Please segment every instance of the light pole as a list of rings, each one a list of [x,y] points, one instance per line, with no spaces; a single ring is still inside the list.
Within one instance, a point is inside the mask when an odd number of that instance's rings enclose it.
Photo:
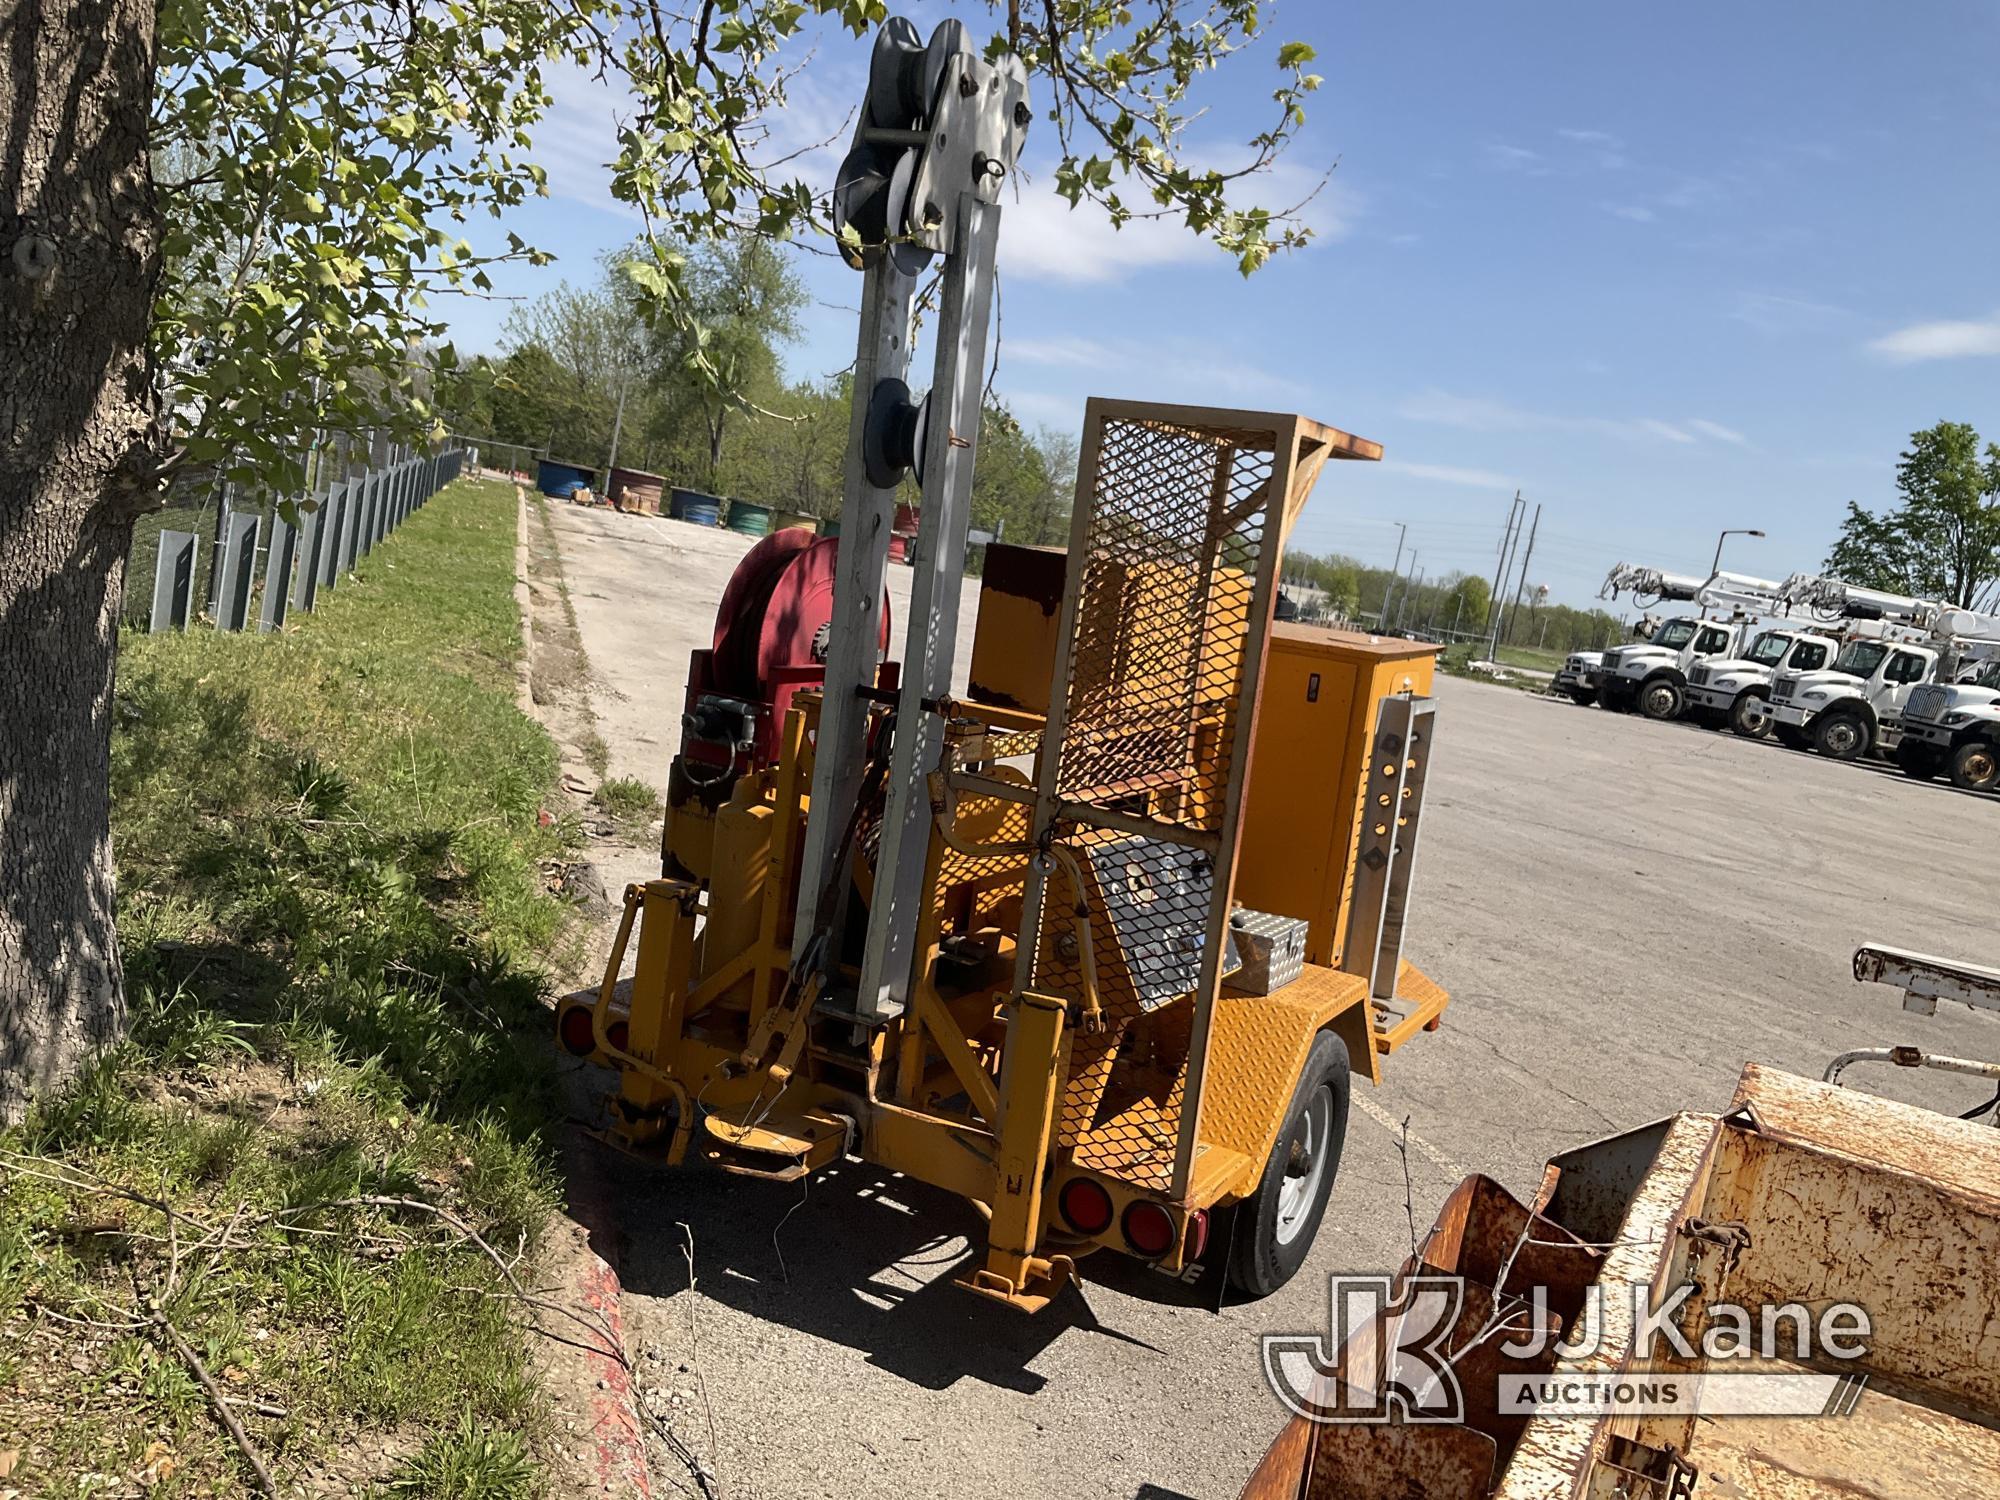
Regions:
[[[1719,571],[1719,566],[1724,540],[1730,535],[1745,535],[1762,539],[1766,534],[1760,529],[1725,529],[1719,535],[1710,577],[1713,578]]]

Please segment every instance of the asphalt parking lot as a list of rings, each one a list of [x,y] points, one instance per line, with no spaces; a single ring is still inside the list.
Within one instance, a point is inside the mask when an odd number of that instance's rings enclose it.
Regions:
[[[1421,1229],[1462,1172],[1484,1170],[1526,1195],[1551,1152],[1681,1109],[1719,1110],[1746,1059],[1817,1075],[1837,1051],[1903,1041],[1968,1055],[2000,1055],[2000,1023],[1959,1011],[1906,1017],[1891,992],[1855,984],[1849,956],[1863,939],[1994,963],[2000,800],[1681,725],[1663,725],[1478,683],[1444,680],[1407,954],[1454,995],[1442,1027],[1386,1060],[1380,1090],[1358,1086],[1345,1156],[1313,1260],[1279,1296],[1215,1313],[1150,1273],[1118,1269],[1034,1319],[977,1301],[949,1284],[980,1226],[960,1201],[857,1166],[787,1187],[699,1174],[632,1177],[622,1197],[626,1314],[645,1385],[659,1387],[676,1429],[732,1497],[989,1496],[1233,1497],[1281,1420],[1258,1375],[1258,1333],[1325,1329],[1328,1272],[1392,1270],[1410,1247],[1406,1195]],[[671,523],[552,508],[615,772],[662,784],[688,649],[704,641],[720,578],[745,547]],[[1900,1096],[1963,1110],[1981,1094],[1971,1080],[1877,1076]],[[663,1447],[654,1466],[661,1491],[694,1490]]]

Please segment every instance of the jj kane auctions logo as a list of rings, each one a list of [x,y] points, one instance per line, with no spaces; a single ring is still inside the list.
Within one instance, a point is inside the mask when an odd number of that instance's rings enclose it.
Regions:
[[[1480,1342],[1495,1341],[1502,1360],[1494,1406],[1499,1413],[1595,1416],[1605,1413],[1731,1415],[1844,1415],[1858,1400],[1865,1375],[1803,1368],[1804,1362],[1851,1362],[1864,1357],[1873,1326],[1864,1307],[1841,1301],[1813,1309],[1796,1302],[1756,1305],[1710,1302],[1692,1319],[1687,1306],[1697,1287],[1687,1282],[1655,1302],[1647,1286],[1631,1285],[1626,1306],[1609,1303],[1603,1286],[1589,1286],[1571,1339],[1558,1341],[1546,1286],[1479,1324],[1466,1320],[1467,1282],[1456,1275],[1337,1275],[1330,1278],[1329,1337],[1311,1333],[1264,1335],[1260,1341],[1263,1372],[1278,1401],[1294,1414],[1319,1423],[1463,1422],[1467,1403],[1454,1361]],[[1575,1371],[1574,1365],[1604,1353],[1611,1328],[1628,1327],[1630,1357],[1619,1371]]]

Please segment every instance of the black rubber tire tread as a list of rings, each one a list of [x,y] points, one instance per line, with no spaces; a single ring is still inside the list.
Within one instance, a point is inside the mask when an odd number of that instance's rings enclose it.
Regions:
[[[1240,1205],[1227,1275],[1232,1286],[1247,1297],[1260,1298],[1279,1290],[1297,1273],[1310,1253],[1337,1175],[1347,1129],[1351,1072],[1348,1051],[1341,1039],[1330,1031],[1318,1032],[1255,1192]],[[1333,1157],[1318,1201],[1304,1230],[1288,1244],[1278,1243],[1276,1231],[1279,1198],[1294,1133],[1313,1093],[1322,1086],[1331,1088]]]
[[[1874,744],[1874,734],[1866,719],[1852,710],[1836,708],[1823,713],[1815,719],[1811,733],[1813,748],[1820,754],[1836,760],[1848,761],[1864,759]],[[1857,731],[1856,746],[1850,753],[1829,749],[1830,732],[1835,726],[1852,721]]]
[[[1972,740],[1954,747],[1949,756],[1948,773],[1953,785],[1965,790],[1990,791],[2000,784],[2000,746],[1984,740]],[[1984,766],[1985,775],[1974,774],[1975,762]]]
[[[1768,716],[1768,695],[1754,690],[1745,690],[1732,703],[1728,716],[1729,727],[1736,735],[1750,739],[1765,739],[1771,736],[1773,726]],[[1766,705],[1761,728],[1753,729],[1747,726],[1745,707],[1753,701]]]
[[[1668,722],[1680,717],[1686,705],[1684,693],[1678,684],[1668,677],[1650,678],[1640,686],[1635,705],[1643,717],[1659,722]],[[1663,713],[1653,712],[1651,697],[1655,689],[1664,685],[1672,690],[1671,710]]]

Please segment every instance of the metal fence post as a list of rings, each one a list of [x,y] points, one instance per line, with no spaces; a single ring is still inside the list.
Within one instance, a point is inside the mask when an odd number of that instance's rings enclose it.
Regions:
[[[213,608],[217,628],[226,631],[242,631],[248,623],[250,593],[254,579],[261,518],[257,512],[244,513],[232,510],[228,517],[221,556],[215,561],[214,570],[219,577]]]
[[[197,533],[164,529],[159,535],[152,608],[148,629],[156,633],[168,628],[185,629],[188,624],[193,581],[200,539]]]
[[[321,507],[324,516],[322,545],[320,551],[320,585],[329,590],[336,588],[341,566],[342,534],[347,513],[345,481],[335,481],[328,488]]]
[[[279,512],[274,514],[271,537],[266,560],[265,583],[259,618],[259,633],[268,633],[282,627],[285,618],[298,540],[298,529]]]
[[[300,561],[291,602],[293,607],[310,612],[315,606],[322,565],[322,555],[325,543],[326,507],[323,497],[314,509],[304,514]]]
[[[362,480],[350,478],[345,483],[343,538],[341,553],[341,567],[343,572],[352,572],[357,559],[364,495]]]

